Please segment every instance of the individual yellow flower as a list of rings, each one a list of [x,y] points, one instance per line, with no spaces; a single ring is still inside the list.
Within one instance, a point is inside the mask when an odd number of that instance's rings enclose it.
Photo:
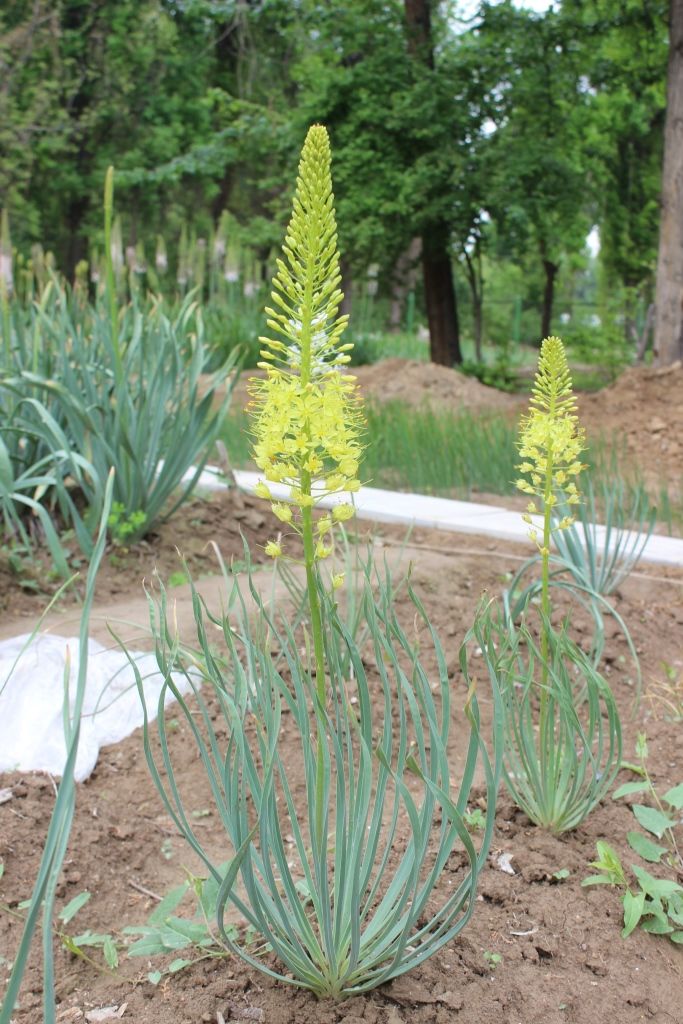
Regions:
[[[353,517],[355,510],[351,504],[346,503],[344,504],[335,505],[332,511],[332,516],[335,522],[343,522],[348,520]]]
[[[272,496],[270,490],[266,484],[262,481],[258,481],[254,489],[254,493],[259,497],[270,500]]]
[[[333,550],[332,546],[326,545],[320,539],[317,543],[315,550],[315,554],[316,558],[320,559],[324,559],[328,557],[332,554]]]
[[[280,543],[272,540],[269,540],[265,546],[265,553],[269,556],[275,559],[281,557],[283,552],[282,548]]]
[[[317,531],[321,536],[330,531],[333,525],[332,520],[329,515],[325,515],[319,519],[317,523]]]
[[[333,590],[336,590],[342,587],[344,583],[345,575],[344,573],[338,573],[332,575],[331,580]]]
[[[276,503],[271,506],[273,512],[280,521],[287,523],[291,522],[293,517],[292,507],[283,503]]]

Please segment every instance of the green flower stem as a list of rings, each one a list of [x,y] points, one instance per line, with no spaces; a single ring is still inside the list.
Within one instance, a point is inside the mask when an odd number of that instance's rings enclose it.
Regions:
[[[543,615],[543,621],[541,625],[541,648],[543,683],[547,683],[548,669],[547,665],[548,649],[547,624],[550,620],[551,608],[550,600],[549,569],[552,506],[551,500],[553,491],[553,468],[552,449],[550,445],[548,453],[544,497],[544,520],[543,535],[541,607]]]
[[[307,591],[316,670],[316,691],[320,706],[324,707],[326,694],[325,685],[325,667],[322,620],[318,595],[314,548],[312,508],[303,508],[302,513],[302,530]],[[322,735],[322,725],[319,719],[318,732],[316,774],[316,840],[319,845],[323,842],[323,829],[324,807],[323,799],[324,777],[324,751]],[[310,475],[307,492],[302,488],[302,493],[310,493]]]
[[[540,696],[539,720],[540,740],[540,750],[546,749],[546,738],[548,695],[547,687],[549,671],[548,666],[549,642],[548,633],[551,611],[549,573],[553,481],[553,448],[551,439],[548,445],[546,472],[543,503],[544,520],[542,554],[541,602],[542,617],[540,641],[541,659],[541,678],[542,686]],[[552,422],[556,412],[555,394],[550,398],[550,421]]]
[[[315,548],[312,507],[304,506],[301,513],[302,532],[308,600],[316,670],[316,690],[320,708],[325,706],[325,665],[322,621],[318,593],[315,565]],[[310,384],[311,372],[311,347],[315,261],[317,255],[318,223],[312,216],[309,226],[311,257],[306,261],[304,293],[301,311],[301,384],[304,389]],[[315,802],[316,840],[319,846],[323,843],[324,796],[324,748],[322,734],[322,725],[319,719],[318,729]],[[311,473],[305,470],[301,470],[301,493],[307,497],[311,497]],[[306,422],[304,430],[310,438],[310,423]]]

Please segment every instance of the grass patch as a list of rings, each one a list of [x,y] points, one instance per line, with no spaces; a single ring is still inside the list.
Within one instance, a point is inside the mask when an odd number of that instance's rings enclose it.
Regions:
[[[464,411],[458,414],[426,407],[415,409],[400,402],[367,405],[368,447],[364,455],[363,472],[375,486],[405,489],[428,494],[454,493],[463,498],[470,497],[473,491],[505,495],[514,493],[515,466],[519,459],[516,447],[516,426],[505,417],[474,415]]]
[[[362,466],[362,479],[376,487],[438,495],[449,495],[464,499],[484,493],[506,496],[518,494],[514,482],[518,476],[517,425],[510,418],[494,414],[486,415],[435,409],[425,406],[416,409],[397,400],[384,403],[366,403],[365,410],[367,422],[366,448]],[[637,495],[645,495],[657,509],[657,518],[671,535],[680,535],[683,527],[683,504],[665,480],[656,490],[645,486],[642,475],[616,440],[599,435],[591,439],[590,451],[586,455],[596,493],[604,482],[623,481],[625,499],[630,507]],[[251,452],[247,415],[236,409],[224,424],[222,435],[232,465],[237,468],[250,466]]]
[[[369,403],[364,407],[367,421],[366,449],[363,460],[362,479],[375,486],[437,494],[455,493],[467,498],[474,490],[502,494],[514,494],[515,464],[518,460],[515,425],[501,416],[481,417],[464,412],[458,415],[425,407],[417,410],[397,401],[380,404]],[[232,466],[246,466],[250,459],[250,442],[246,413],[236,410],[224,425],[223,438]]]

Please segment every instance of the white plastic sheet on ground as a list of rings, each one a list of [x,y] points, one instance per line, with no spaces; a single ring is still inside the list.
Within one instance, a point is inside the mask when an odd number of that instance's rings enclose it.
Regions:
[[[43,770],[55,775],[62,775],[66,757],[66,748],[63,725],[64,673],[68,650],[70,661],[70,706],[73,710],[79,667],[79,639],[39,633],[22,651],[29,638],[26,634],[0,643],[0,771],[26,771]],[[125,654],[120,650],[108,649],[91,639],[89,643],[87,680],[75,774],[77,781],[85,780],[95,767],[100,747],[120,741],[133,732],[143,721],[142,707],[134,672]],[[153,654],[132,653],[143,681],[146,703],[150,717],[155,716],[163,679]],[[174,680],[181,691],[189,689],[187,680],[179,676]],[[166,704],[174,699],[167,691]]]

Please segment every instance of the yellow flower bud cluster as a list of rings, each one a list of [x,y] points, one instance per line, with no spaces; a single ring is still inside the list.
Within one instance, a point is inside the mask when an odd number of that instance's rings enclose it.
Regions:
[[[549,337],[543,341],[528,415],[522,419],[520,427],[519,451],[523,461],[517,467],[523,475],[516,482],[518,490],[540,500],[541,508],[532,500],[528,505],[524,520],[532,525],[531,515],[543,514],[558,503],[558,493],[567,505],[577,505],[580,500],[576,479],[585,467],[579,458],[585,449],[585,434],[578,424],[575,399],[563,344],[559,338]],[[573,523],[573,516],[564,516],[552,529],[566,529]],[[537,532],[532,526],[529,532],[531,539],[538,543]],[[545,547],[538,545],[542,554],[546,554]]]
[[[352,345],[340,343],[348,317],[338,315],[341,301],[337,232],[331,184],[329,139],[323,126],[314,126],[309,130],[302,153],[292,214],[273,284],[272,307],[266,307],[267,325],[277,337],[264,337],[260,366],[266,377],[250,379],[249,388],[254,460],[264,476],[255,493],[272,501],[268,482],[288,485],[291,505],[273,501],[272,508],[277,518],[301,535],[303,518],[310,524],[310,511],[324,495],[360,489],[359,464],[362,453],[361,437],[364,424],[355,377],[344,372]],[[326,530],[319,529],[314,558],[326,558],[333,550],[327,535],[333,524],[354,515],[352,505],[335,507]]]

